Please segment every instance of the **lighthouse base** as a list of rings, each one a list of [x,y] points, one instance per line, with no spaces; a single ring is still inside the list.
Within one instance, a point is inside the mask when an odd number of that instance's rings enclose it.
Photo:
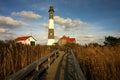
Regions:
[[[47,45],[52,46],[54,44],[55,40],[53,39],[48,39]]]

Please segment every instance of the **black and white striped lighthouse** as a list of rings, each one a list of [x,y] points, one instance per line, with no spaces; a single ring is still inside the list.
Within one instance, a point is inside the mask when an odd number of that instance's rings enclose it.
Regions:
[[[53,45],[54,41],[55,43],[54,36],[54,10],[53,6],[50,6],[49,11],[49,21],[48,34],[48,40],[47,45]]]

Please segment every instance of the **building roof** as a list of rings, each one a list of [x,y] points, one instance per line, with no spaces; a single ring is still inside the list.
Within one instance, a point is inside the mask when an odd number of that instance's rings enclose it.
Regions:
[[[69,42],[75,42],[75,38],[71,38],[64,35],[64,36],[60,38],[60,40],[64,40],[63,39]]]
[[[23,41],[31,37],[35,40],[37,39],[35,39],[31,36],[22,36],[24,37],[19,37],[14,40],[17,41]]]

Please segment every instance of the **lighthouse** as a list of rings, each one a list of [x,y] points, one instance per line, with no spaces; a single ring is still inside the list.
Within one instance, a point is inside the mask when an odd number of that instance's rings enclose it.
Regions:
[[[47,45],[51,46],[51,44],[52,46],[55,41],[54,38],[54,10],[53,6],[50,6],[48,13],[49,11],[49,21],[48,34],[48,40]]]

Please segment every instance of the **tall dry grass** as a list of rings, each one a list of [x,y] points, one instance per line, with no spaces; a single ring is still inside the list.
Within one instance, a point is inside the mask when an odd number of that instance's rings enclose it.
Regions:
[[[120,45],[111,46],[109,45],[104,46],[96,45],[92,45],[92,44],[87,46],[83,46],[76,44],[72,44],[72,46],[70,46],[73,50],[79,62],[81,68],[87,80],[120,80],[120,75],[119,77],[120,71]]]
[[[68,45],[66,46],[70,46],[73,50],[79,62],[81,68],[87,80],[119,80],[120,78],[119,73],[120,75],[120,45],[110,46],[111,45],[102,46],[98,45],[94,45],[92,44],[87,46],[83,46],[76,44],[71,44],[73,45]],[[2,80],[7,76],[14,73],[15,72],[19,70],[36,60],[46,55],[51,51],[49,50],[48,50],[47,46],[43,46],[39,45],[35,46],[24,45],[19,43],[15,43],[14,41],[10,41],[4,42],[6,41],[0,41],[0,80]]]
[[[24,45],[24,44],[13,42],[15,41],[0,41],[0,80],[2,80],[7,76],[14,73],[19,70],[23,68],[34,61],[44,56],[50,52],[51,51],[47,49],[47,46],[43,46],[39,45],[35,46]]]

